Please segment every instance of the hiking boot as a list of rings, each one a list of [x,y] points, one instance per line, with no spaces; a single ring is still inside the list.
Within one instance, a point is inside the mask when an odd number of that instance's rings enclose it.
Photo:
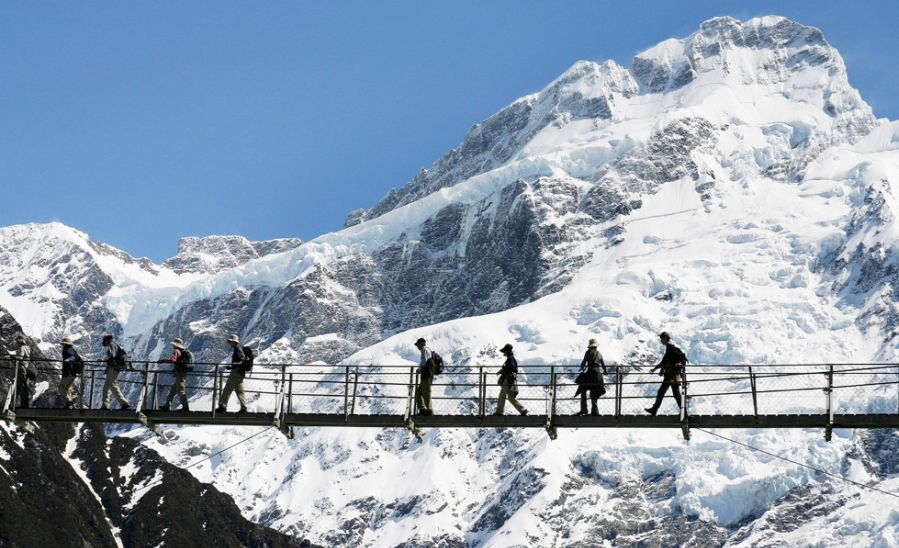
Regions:
[[[130,404],[126,402],[120,404],[120,410],[129,410],[130,408]]]
[[[101,410],[105,411],[109,410],[109,407],[106,405],[102,405],[100,409]]]
[[[189,407],[185,406],[178,411],[183,412],[190,412],[190,411]]]
[[[491,415],[496,416],[504,416],[504,413],[495,412]]]
[[[592,410],[590,414],[592,416],[599,416],[599,412],[596,410]]]
[[[645,411],[652,416],[656,416],[657,410],[653,408],[645,408]]]
[[[159,412],[160,411],[166,411],[166,412],[170,411],[170,404],[165,404],[158,407]]]
[[[526,416],[528,415],[528,411],[529,410],[525,409],[519,412],[522,416]]]
[[[63,409],[69,410],[73,408],[74,402],[65,402],[63,406]]]
[[[225,413],[227,412],[227,408],[223,406],[218,406],[215,411],[217,412],[215,413]]]
[[[249,410],[245,407],[242,407],[238,412],[238,414],[246,414],[248,411]]]
[[[587,414],[586,410],[582,410],[578,412],[573,415],[579,417],[583,416],[586,416]]]

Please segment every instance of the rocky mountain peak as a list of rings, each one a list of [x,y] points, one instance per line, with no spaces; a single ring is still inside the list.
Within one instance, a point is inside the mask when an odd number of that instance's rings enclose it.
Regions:
[[[795,73],[810,67],[825,67],[830,77],[845,77],[845,68],[839,53],[827,43],[819,29],[797,23],[783,17],[770,16],[750,19],[742,22],[731,17],[717,17],[703,22],[698,31],[683,39],[668,39],[638,54],[633,61],[633,71],[644,90],[654,93],[681,88],[698,78],[700,73],[719,69],[741,84],[782,82]]]
[[[284,238],[262,241],[251,241],[242,236],[208,236],[206,237],[184,237],[179,240],[178,255],[165,261],[164,265],[179,273],[215,273],[226,269],[235,267],[257,258],[297,248],[304,242],[298,238]]]

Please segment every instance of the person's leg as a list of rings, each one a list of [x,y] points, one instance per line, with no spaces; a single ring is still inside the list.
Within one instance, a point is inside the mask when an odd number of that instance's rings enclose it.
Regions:
[[[31,386],[27,379],[24,375],[19,375],[17,378],[16,394],[17,406],[21,408],[29,408],[31,399]]]
[[[587,389],[583,388],[580,394],[580,415],[587,415]]]
[[[676,383],[671,384],[672,393],[677,404],[680,409],[682,406],[682,400],[680,388],[680,385]]]
[[[180,374],[176,374],[176,378],[177,380],[176,385],[178,389],[179,398],[181,403],[181,411],[189,411],[189,402],[186,393],[186,387],[187,373],[182,373]]]
[[[654,404],[652,407],[654,413],[657,412],[661,405],[664,397],[669,387],[668,383],[663,382],[658,390],[656,399]]]
[[[525,407],[517,400],[517,393],[508,392],[508,400],[515,408],[520,414],[524,414],[527,412]]]
[[[236,387],[235,375],[232,371],[229,375],[226,382],[221,394],[219,401],[219,408],[223,408],[226,409],[232,392],[234,391]]]
[[[247,407],[247,403],[245,391],[243,385],[244,376],[239,374],[238,375],[239,379],[235,388],[236,394],[241,406],[241,411],[246,411]]]
[[[505,404],[508,394],[507,388],[505,385],[501,385],[497,402],[496,415],[504,415],[504,410]]]
[[[121,406],[128,406],[129,402],[118,384],[117,380],[120,373],[118,370],[114,370],[114,376],[111,389],[113,394],[119,402]]]
[[[432,379],[428,378],[423,380],[422,385],[422,397],[425,408],[428,414],[433,414],[432,401]]]
[[[102,407],[107,409],[110,403],[112,388],[115,382],[118,373],[113,367],[107,367],[105,370],[105,381],[102,390]]]
[[[416,410],[417,414],[420,414],[426,410],[424,401],[423,394],[422,384],[420,382],[415,388],[415,393],[414,398]]]
[[[597,415],[599,414],[597,402],[599,397],[599,388],[593,388],[590,390],[591,410],[591,415]]]

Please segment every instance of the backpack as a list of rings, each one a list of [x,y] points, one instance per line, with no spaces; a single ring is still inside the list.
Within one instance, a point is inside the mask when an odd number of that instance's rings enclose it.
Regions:
[[[255,356],[253,350],[248,346],[243,346],[242,349],[244,356],[244,360],[241,367],[241,372],[245,374],[251,371],[252,369]]]
[[[674,347],[676,355],[676,359],[675,363],[681,366],[683,366],[689,361],[685,353],[678,347]]]
[[[431,356],[432,363],[434,367],[434,371],[433,372],[435,376],[443,372],[444,361],[442,357],[437,353],[432,351]]]
[[[193,359],[192,354],[188,349],[180,350],[180,355],[178,360],[175,365],[176,370],[183,372],[188,372],[193,371]]]
[[[72,370],[74,375],[78,376],[83,374],[84,370],[84,362],[80,355],[76,354],[75,355],[72,360]]]
[[[125,369],[129,366],[127,353],[120,345],[117,350],[113,360],[113,364],[114,368],[120,371]]]

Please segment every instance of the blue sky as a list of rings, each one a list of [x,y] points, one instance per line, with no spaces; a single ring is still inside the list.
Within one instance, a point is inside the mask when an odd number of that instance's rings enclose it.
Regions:
[[[293,236],[308,239],[339,228],[349,210],[371,206],[392,187],[399,187],[459,142],[469,127],[521,96],[538,90],[579,59],[615,59],[628,67],[633,54],[666,38],[687,36],[709,17],[778,14],[818,27],[845,58],[851,80],[880,117],[899,118],[899,67],[896,62],[899,2],[730,2],[466,1],[444,2],[22,2],[7,0],[0,4],[0,225],[59,220],[130,253],[159,261],[175,254],[180,235],[241,234],[253,239]]]

